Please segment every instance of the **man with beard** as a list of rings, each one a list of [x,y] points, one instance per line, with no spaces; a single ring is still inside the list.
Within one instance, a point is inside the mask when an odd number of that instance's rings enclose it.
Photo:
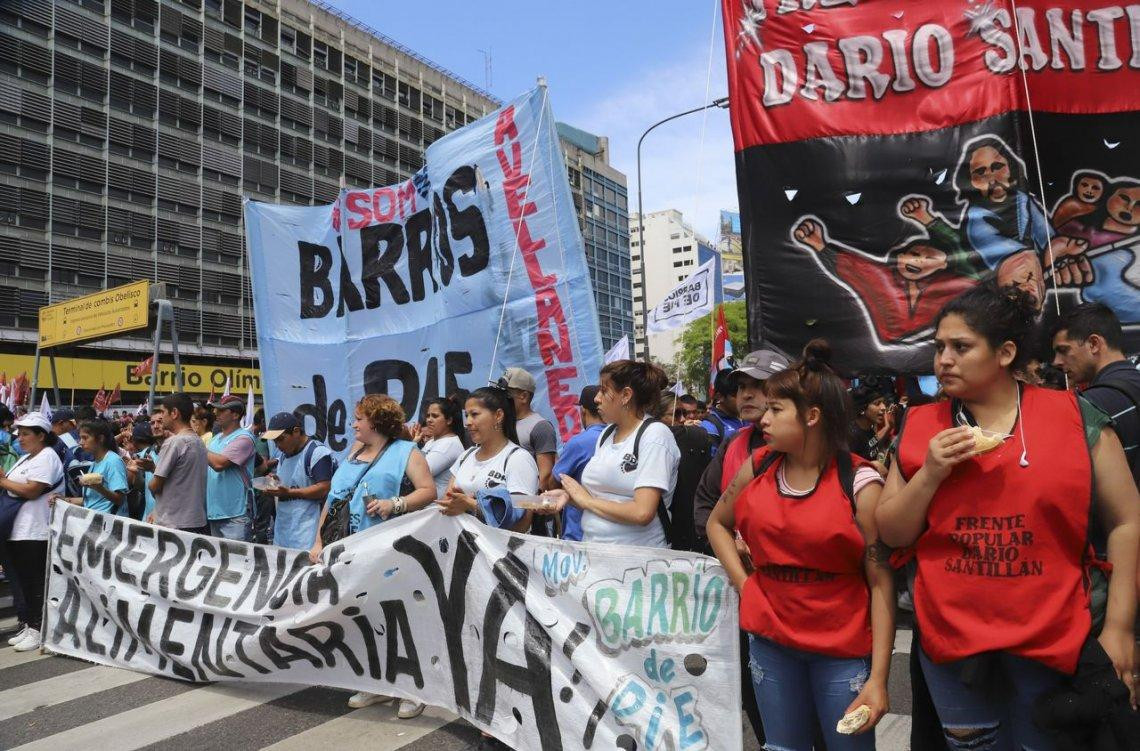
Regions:
[[[1036,250],[1038,254],[1051,253],[1059,283],[1066,285],[1082,285],[1092,280],[1093,274],[1088,259],[1083,256],[1088,243],[1066,237],[1055,237],[1041,208],[1025,188],[1024,166],[1002,139],[991,134],[967,141],[955,173],[955,185],[959,203],[964,205],[960,229],[968,244],[979,254],[990,269],[996,271],[1004,260],[1027,247]]]

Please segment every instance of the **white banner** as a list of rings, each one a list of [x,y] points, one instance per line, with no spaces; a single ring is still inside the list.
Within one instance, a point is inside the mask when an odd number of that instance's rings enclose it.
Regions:
[[[522,367],[536,378],[535,408],[556,425],[563,441],[582,430],[576,398],[584,386],[596,382],[603,352],[583,241],[546,90],[538,87],[496,111],[433,142],[425,151],[425,165],[412,179],[395,186],[344,189],[336,204],[309,207],[246,202],[245,216],[266,414],[296,410],[306,418],[307,431],[341,454],[351,445],[353,404],[367,393],[385,393],[400,401],[410,420],[426,399],[484,387],[510,366]]]
[[[717,258],[715,256],[695,270],[691,275],[673,289],[658,305],[649,312],[647,330],[654,333],[668,331],[684,325],[712,311],[715,301],[715,270]]]
[[[309,565],[307,553],[189,534],[58,503],[52,516],[43,644],[48,650],[98,663],[193,681],[259,681],[319,685],[412,698],[451,710],[516,749],[740,749],[741,745],[737,596],[716,559],[682,552],[558,541],[495,530],[468,516],[446,517],[431,509],[393,519],[325,549],[320,565]]]
[[[628,336],[624,335],[605,354],[603,358],[603,364],[630,359],[630,350]]]

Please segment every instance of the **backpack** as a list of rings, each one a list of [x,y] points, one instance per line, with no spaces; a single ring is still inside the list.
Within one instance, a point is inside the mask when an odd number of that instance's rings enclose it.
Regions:
[[[717,431],[715,436],[717,445],[718,445],[724,441],[726,437],[726,425],[714,412],[710,411],[707,416],[706,419],[713,424]]]
[[[841,486],[851,506],[853,517],[856,512],[856,499],[854,489],[854,482],[855,466],[849,452],[841,451],[836,455],[837,468]],[[755,453],[752,460],[754,479],[762,476],[774,465],[777,460],[784,456],[783,452],[768,451]]]
[[[666,541],[670,547],[672,547],[674,536],[673,524],[669,509],[665,506],[665,493],[661,494],[657,508],[657,517],[663,528]],[[646,418],[636,431],[632,452],[632,462],[634,469],[638,462],[640,442],[645,431],[651,423],[659,422],[654,418]],[[609,424],[598,438],[597,446],[602,445],[606,439],[614,435],[617,429],[617,424]]]
[[[318,442],[311,438],[306,445],[304,460],[304,464],[306,476],[311,479],[313,455]],[[334,475],[339,466],[339,463],[334,455],[330,453],[329,457],[331,462],[331,470]]]

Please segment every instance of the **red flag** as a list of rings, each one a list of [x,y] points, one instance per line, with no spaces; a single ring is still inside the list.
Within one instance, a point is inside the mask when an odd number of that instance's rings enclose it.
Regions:
[[[723,305],[718,307],[717,318],[712,347],[709,397],[711,401],[714,394],[715,378],[725,356],[726,343],[729,339],[729,332],[724,313]]]
[[[23,404],[27,400],[29,389],[29,383],[27,377],[26,371],[14,380],[12,386],[13,391],[12,396],[12,402],[17,405]]]
[[[117,382],[116,386],[110,395],[107,401],[107,405],[108,409],[112,404],[121,403],[121,397],[120,386]]]
[[[131,370],[134,377],[139,377],[153,373],[154,357],[152,354],[151,356],[143,360]]]
[[[107,408],[107,394],[104,388],[101,387],[94,398],[92,405],[99,414],[103,413]]]

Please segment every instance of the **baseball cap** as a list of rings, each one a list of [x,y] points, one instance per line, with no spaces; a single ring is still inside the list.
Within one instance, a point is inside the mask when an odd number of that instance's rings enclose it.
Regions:
[[[208,405],[217,409],[226,409],[244,414],[245,408],[245,402],[240,396],[232,395],[224,395]]]
[[[503,378],[505,380],[507,388],[513,388],[528,392],[532,394],[536,392],[536,382],[533,376],[528,372],[522,368],[516,367],[506,368]]]
[[[69,408],[65,407],[52,411],[51,422],[54,423],[75,419],[75,414],[73,410]]]
[[[26,427],[37,428],[49,433],[52,431],[52,424],[40,411],[30,412],[15,421],[14,427]]]
[[[741,373],[757,380],[764,381],[777,373],[787,369],[789,365],[788,358],[774,351],[767,349],[761,349],[751,352],[745,356],[733,373]]]
[[[281,412],[276,414],[270,419],[267,429],[261,436],[267,440],[275,440],[283,434],[301,426],[300,422],[294,414],[287,412]]]
[[[153,440],[153,434],[148,422],[141,422],[133,426],[131,434],[132,440],[138,441],[141,440]]]
[[[598,415],[598,407],[596,401],[596,396],[599,390],[599,385],[587,385],[581,392],[578,402],[578,406],[583,407],[589,412],[594,415]]]

